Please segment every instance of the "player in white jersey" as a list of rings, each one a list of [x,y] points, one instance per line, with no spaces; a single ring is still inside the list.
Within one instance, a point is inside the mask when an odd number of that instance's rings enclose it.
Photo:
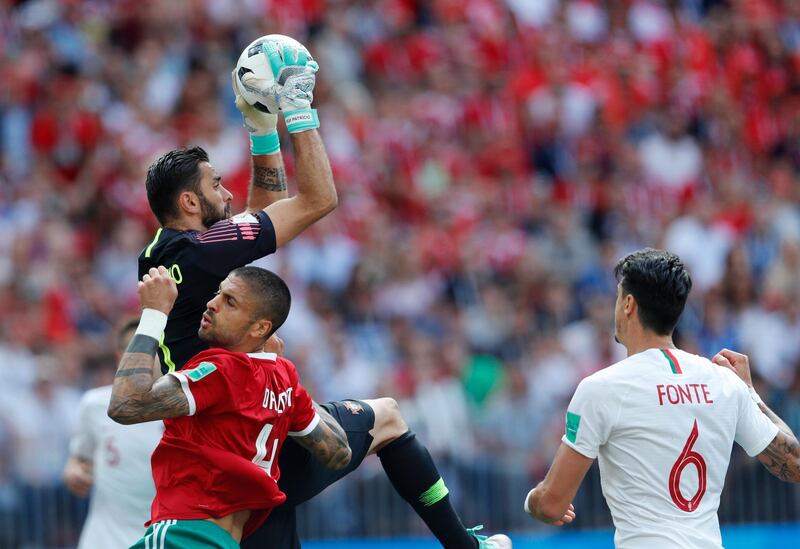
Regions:
[[[724,350],[712,361],[674,348],[672,333],[691,289],[691,279],[677,255],[648,248],[629,255],[615,267],[619,281],[615,309],[616,338],[627,348],[629,357],[582,380],[567,410],[565,436],[546,477],[526,498],[525,510],[542,521],[558,525],[575,519],[571,503],[594,458],[599,460],[602,488],[616,526],[615,545],[619,548],[722,548],[717,512],[734,440],[751,456],[756,456],[780,479],[800,482],[800,445],[791,430],[764,405],[752,389],[746,356]]]
[[[144,523],[150,519],[150,505],[155,495],[155,489],[151,471],[150,458],[163,433],[163,423],[159,421],[128,426],[117,424],[108,417],[107,411],[111,395],[111,385],[88,390],[81,400],[79,411],[80,422],[78,431],[71,440],[70,457],[64,469],[64,478],[67,486],[75,495],[84,496],[93,488],[89,512],[81,534],[78,549],[129,547],[140,538]],[[118,332],[118,361],[139,324],[137,318],[124,324]]]

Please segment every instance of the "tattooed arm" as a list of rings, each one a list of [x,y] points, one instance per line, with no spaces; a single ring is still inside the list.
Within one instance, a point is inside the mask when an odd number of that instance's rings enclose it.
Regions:
[[[293,438],[305,448],[319,461],[329,469],[338,470],[342,469],[349,464],[352,452],[349,446],[346,434],[341,426],[331,415],[314,401],[314,407],[320,417],[319,424],[307,435]]]
[[[281,154],[272,154],[268,155],[252,155],[252,177],[247,200],[247,212],[254,213],[277,201],[288,197],[286,175]]]
[[[758,404],[762,412],[779,428],[779,432],[771,443],[758,456],[759,461],[775,476],[783,481],[800,482],[800,443],[788,425],[762,402]]]
[[[772,423],[778,427],[778,433],[772,441],[758,456],[759,461],[775,476],[783,481],[800,482],[800,443],[788,425],[756,396],[756,402],[760,410]],[[745,355],[724,348],[711,360],[715,363],[731,370],[753,391],[753,387],[749,364],[749,358]]]
[[[183,416],[189,414],[189,403],[181,388],[179,380],[172,376],[163,376],[154,381],[153,366],[159,342],[152,337],[136,334],[121,360],[114,380],[108,412],[109,417],[118,423],[125,424],[133,424]]]
[[[177,379],[172,376],[166,376],[155,379],[154,366],[159,343],[157,338],[163,330],[169,313],[177,297],[177,287],[165,267],[161,266],[157,269],[151,268],[138,284],[139,299],[144,310],[137,330],[121,360],[114,381],[107,415],[120,424],[132,424],[187,415],[190,409],[188,401]]]

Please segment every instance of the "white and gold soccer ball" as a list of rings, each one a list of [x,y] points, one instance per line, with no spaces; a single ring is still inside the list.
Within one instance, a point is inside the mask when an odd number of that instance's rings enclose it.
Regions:
[[[296,40],[288,36],[277,34],[271,34],[260,37],[245,47],[240,56],[235,69],[235,83],[241,96],[246,102],[262,112],[275,114],[280,110],[275,100],[247,89],[242,80],[248,73],[259,79],[262,88],[273,85],[279,78],[285,78],[292,73],[292,65],[297,62],[298,58],[304,56],[309,60],[314,60],[305,46]]]

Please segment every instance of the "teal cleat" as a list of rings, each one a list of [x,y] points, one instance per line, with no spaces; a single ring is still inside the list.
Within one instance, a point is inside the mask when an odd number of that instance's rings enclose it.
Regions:
[[[512,549],[512,542],[510,538],[503,534],[497,534],[490,537],[478,534],[478,531],[482,530],[483,525],[479,525],[475,527],[467,529],[467,532],[477,540],[479,549]]]

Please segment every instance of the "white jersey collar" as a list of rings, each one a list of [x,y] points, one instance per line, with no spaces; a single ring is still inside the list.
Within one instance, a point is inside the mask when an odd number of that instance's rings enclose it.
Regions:
[[[247,353],[248,357],[259,359],[276,361],[277,357],[277,353],[270,353],[261,352],[257,353]]]

